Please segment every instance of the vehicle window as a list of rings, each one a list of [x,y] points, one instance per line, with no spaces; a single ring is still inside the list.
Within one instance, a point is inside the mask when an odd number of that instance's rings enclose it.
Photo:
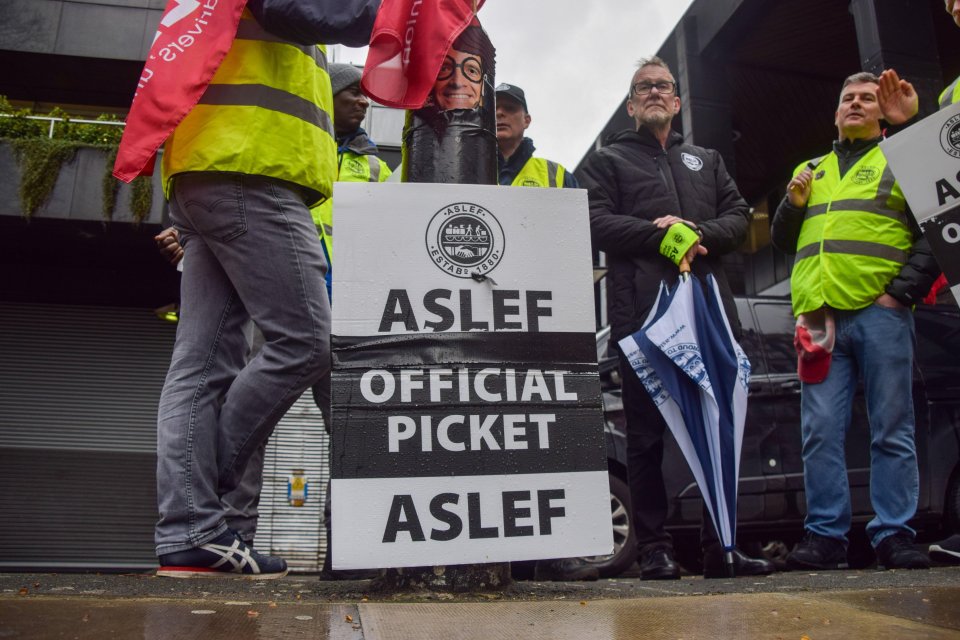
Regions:
[[[742,333],[738,341],[750,360],[752,375],[766,374],[766,365],[762,350],[761,337],[756,327],[752,312],[746,299],[736,298],[737,310],[741,325]]]
[[[795,321],[789,301],[777,302],[759,302],[754,305],[754,309],[763,339],[763,345],[770,373],[795,373],[797,358],[793,342],[795,327]]]

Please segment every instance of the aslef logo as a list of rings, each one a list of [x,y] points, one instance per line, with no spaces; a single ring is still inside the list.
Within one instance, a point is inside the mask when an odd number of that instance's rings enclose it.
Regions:
[[[447,205],[435,213],[428,224],[425,241],[429,257],[436,266],[447,274],[460,278],[469,278],[487,274],[499,264],[504,254],[505,244],[504,232],[498,220],[490,211],[477,204],[461,202]]]
[[[940,145],[946,153],[955,158],[960,158],[960,115],[955,115],[946,121],[941,129],[940,136]]]

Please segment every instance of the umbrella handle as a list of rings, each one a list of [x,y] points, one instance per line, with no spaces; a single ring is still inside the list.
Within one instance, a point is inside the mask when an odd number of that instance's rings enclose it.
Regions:
[[[681,274],[688,274],[691,270],[690,263],[685,255],[681,260],[679,264],[679,270]]]

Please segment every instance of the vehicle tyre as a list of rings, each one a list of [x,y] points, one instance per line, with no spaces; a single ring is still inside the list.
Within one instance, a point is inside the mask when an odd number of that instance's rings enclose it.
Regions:
[[[948,534],[960,533],[960,468],[956,468],[952,474],[950,479],[945,497],[944,510],[944,523]]]
[[[629,489],[625,482],[611,472],[609,478],[611,513],[611,523],[613,532],[614,550],[612,554],[582,558],[587,562],[598,569],[601,578],[615,577],[633,565],[637,558],[636,533],[632,521],[632,510]]]

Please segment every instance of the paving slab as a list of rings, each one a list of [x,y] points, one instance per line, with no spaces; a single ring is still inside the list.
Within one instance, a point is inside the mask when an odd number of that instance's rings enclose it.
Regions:
[[[147,574],[0,574],[0,640],[17,639],[258,640],[311,638],[341,640],[498,640],[507,638],[564,640],[570,638],[597,640],[629,638],[684,640],[731,638],[783,640],[884,639],[960,639],[960,566],[926,571],[854,571],[778,573],[768,577],[709,580],[689,576],[677,581],[647,582],[630,577],[586,583],[554,582],[519,582],[504,591],[465,593],[379,591],[372,581],[329,582],[302,575],[269,581],[234,579],[171,580]]]

